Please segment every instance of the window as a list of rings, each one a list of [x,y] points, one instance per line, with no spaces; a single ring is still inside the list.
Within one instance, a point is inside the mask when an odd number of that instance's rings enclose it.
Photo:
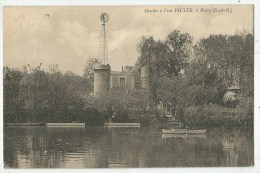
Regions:
[[[124,87],[125,85],[125,78],[124,77],[120,77],[119,81],[119,85]]]

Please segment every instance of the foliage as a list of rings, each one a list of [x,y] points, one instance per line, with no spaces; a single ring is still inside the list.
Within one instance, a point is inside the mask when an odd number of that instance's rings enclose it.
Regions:
[[[177,76],[188,62],[191,55],[192,49],[192,38],[189,34],[185,33],[184,34],[177,30],[170,32],[164,41],[155,41],[153,37],[143,37],[140,43],[138,44],[137,49],[140,55],[139,56],[136,65],[145,66],[150,65],[152,73],[157,76]]]
[[[192,50],[192,37],[187,33],[181,33],[180,31],[176,30],[175,30],[168,34],[168,35],[165,41],[166,44],[169,50],[169,54],[167,60],[166,59],[167,65],[163,66],[167,69],[168,75],[169,76],[173,74],[176,76],[180,73],[184,66],[187,65],[188,62],[191,56]]]
[[[93,58],[89,58],[85,66],[84,71],[83,77],[89,79],[93,81],[94,79],[94,66],[98,64],[102,64],[100,63],[102,62],[97,59]]]
[[[89,58],[85,66],[84,70],[83,77],[85,81],[86,88],[88,88],[89,92],[93,92],[94,90],[94,69],[93,69],[96,64],[100,64],[102,62],[97,59],[91,58]]]
[[[92,108],[87,108],[85,112],[84,118],[83,122],[85,122],[87,126],[92,126],[103,125],[105,120],[104,116],[96,109]]]
[[[85,106],[86,102],[84,96],[89,94],[90,90],[87,79],[69,72],[64,73],[63,75],[56,65],[49,65],[50,72],[46,72],[39,66],[35,68],[30,67],[29,71],[22,72],[18,70],[12,69],[5,67],[4,85],[4,106],[5,110],[4,114],[5,122],[46,122],[69,122],[81,120],[83,121],[81,115],[83,115],[85,111]]]
[[[254,42],[252,34],[244,33],[240,33],[233,35],[211,35],[207,38],[203,38],[192,46],[192,39],[189,34],[174,30],[168,34],[165,40],[156,40],[152,37],[143,37],[141,41],[137,46],[139,55],[136,65],[138,69],[143,66],[149,66],[151,73],[151,89],[150,94],[147,90],[140,89],[140,80],[134,90],[128,91],[122,88],[114,88],[97,99],[90,95],[93,90],[93,66],[98,62],[91,58],[86,66],[83,77],[69,72],[62,73],[57,64],[48,65],[49,71],[45,71],[41,69],[41,65],[35,68],[29,67],[29,71],[25,66],[23,71],[4,67],[4,122],[37,122],[41,121],[54,122],[70,122],[77,121],[95,125],[101,124],[105,121],[124,122],[134,122],[138,121],[145,125],[157,124],[150,115],[155,115],[160,122],[164,121],[155,105],[161,101],[165,104],[176,107],[185,107],[184,116],[178,118],[189,125],[212,124],[218,125],[222,123],[240,124],[244,122],[252,122],[254,81],[253,71],[254,63]],[[241,94],[238,106],[234,109],[223,108],[223,97],[228,86],[238,84],[241,89]],[[140,75],[137,69],[134,75],[140,79]],[[139,117],[134,116],[133,111],[138,111]],[[179,109],[180,115],[183,110]],[[209,106],[213,104],[218,106]]]
[[[192,37],[186,33],[182,33],[178,30],[174,30],[168,34],[164,41],[159,40],[155,41],[153,37],[143,37],[141,41],[137,46],[138,51],[139,55],[136,65],[141,66],[149,66],[151,74],[151,98],[157,103],[161,96],[157,96],[160,92],[160,85],[163,83],[159,83],[161,77],[169,77],[169,78],[180,75],[182,71],[187,64],[191,56],[192,48]]]
[[[193,48],[194,52],[194,57],[185,68],[185,78],[187,83],[186,94],[188,99],[187,100],[186,105],[203,105],[211,103],[221,105],[223,105],[223,97],[228,87],[236,85],[240,86],[243,98],[248,96],[252,98],[253,84],[253,36],[250,34],[241,34],[229,35],[211,35],[207,38],[204,38],[197,42]],[[247,51],[244,47],[248,47]]]
[[[181,76],[175,76],[171,77],[161,77],[156,80],[156,93],[157,99],[163,102],[164,103],[168,103],[173,105],[182,104],[185,102],[184,93],[186,88],[185,87],[186,84],[184,78],[183,80]]]
[[[201,38],[191,49],[192,39],[188,34],[182,34],[178,31],[172,31],[167,37],[165,41],[155,41],[153,37],[143,38],[138,46],[139,56],[137,64],[141,66],[150,65],[152,76],[152,82],[151,80],[153,98],[158,102],[161,101],[165,104],[173,106],[181,105],[182,106],[196,109],[188,112],[186,120],[192,124],[205,124],[215,122],[219,124],[223,123],[230,118],[234,124],[240,124],[244,118],[246,122],[250,121],[246,115],[249,114],[251,115],[253,110],[251,101],[249,105],[247,110],[240,104],[236,108],[240,118],[236,119],[226,112],[222,113],[215,109],[215,112],[210,109],[205,108],[213,103],[221,107],[226,105],[223,101],[223,97],[227,91],[227,88],[233,85],[239,85],[241,89],[241,96],[240,103],[244,100],[252,100],[253,96],[253,62],[254,52],[253,35],[246,33],[239,33],[232,35],[211,35],[207,38]],[[207,113],[211,114],[219,114],[222,116],[208,117]],[[227,118],[223,117],[225,113]],[[193,116],[195,117],[193,122]]]
[[[246,110],[240,107],[235,108],[224,108],[220,106],[214,105],[210,105],[212,106],[199,106],[189,107],[184,110],[184,119],[183,123],[186,125],[191,126],[208,126],[221,125],[219,126],[228,125],[252,125],[253,122],[252,117],[254,116],[248,114]]]
[[[21,87],[20,93],[21,95],[21,99],[24,100],[25,106],[24,104],[24,109],[29,111],[30,112],[32,116],[31,117],[27,117],[27,121],[29,122],[33,122],[44,121],[44,116],[43,118],[46,109],[48,108],[47,103],[48,93],[46,89],[48,85],[48,81],[47,76],[46,76],[44,71],[40,69],[40,66],[37,67],[31,70],[31,73],[25,74],[22,79],[20,83]]]
[[[3,87],[3,97],[4,117],[4,121],[15,122],[16,122],[19,120],[19,116],[21,116],[21,109],[22,103],[20,100],[20,88],[21,88],[19,84],[23,77],[23,76],[22,72],[16,69],[11,69],[7,67],[4,67]]]
[[[91,100],[87,106],[92,107],[96,109],[102,113],[107,121],[120,122],[127,122],[132,121],[132,117],[131,116],[130,118],[131,110],[137,110],[142,112],[146,110],[148,106],[149,107],[152,107],[153,104],[149,98],[147,91],[143,90],[135,90],[128,92],[121,88],[113,88],[109,91],[111,92],[104,93],[99,97],[95,98],[90,96],[86,99]]]
[[[254,52],[253,35],[245,33],[239,33],[234,35],[211,35],[207,38],[202,39],[194,46],[195,62],[197,63],[193,63],[193,69],[192,73],[199,76],[201,75],[198,73],[204,72],[205,67],[208,67],[208,71],[214,72],[215,79],[222,80],[221,83],[227,87],[234,85],[240,85],[244,95],[252,97],[253,93],[253,66]],[[191,78],[195,77],[193,74]],[[194,79],[196,82],[197,78]]]
[[[215,85],[217,86],[196,85],[191,85],[193,86],[188,86],[188,88],[186,88],[186,106],[193,105],[207,105],[212,103],[215,104],[222,105],[223,103],[223,96],[226,90],[226,88],[224,88],[220,85],[221,86]]]

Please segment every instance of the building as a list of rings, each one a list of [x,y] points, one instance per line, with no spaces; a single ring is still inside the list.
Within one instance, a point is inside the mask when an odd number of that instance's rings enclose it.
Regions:
[[[150,88],[150,76],[149,67],[143,66],[145,67],[133,66],[124,66],[121,71],[111,71],[110,78],[110,87],[113,88],[123,87],[127,90],[131,90],[135,88],[151,89]]]
[[[133,89],[135,85],[134,72],[134,66],[124,66],[123,68],[122,66],[122,71],[111,71],[110,78],[110,87],[113,88],[123,87],[128,90],[132,90]]]

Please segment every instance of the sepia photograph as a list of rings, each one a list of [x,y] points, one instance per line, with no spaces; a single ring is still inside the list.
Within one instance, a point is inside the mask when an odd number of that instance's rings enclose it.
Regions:
[[[254,42],[254,4],[231,5],[166,5],[84,6],[3,6],[3,145],[3,169],[76,168],[162,168],[215,167],[254,167]]]

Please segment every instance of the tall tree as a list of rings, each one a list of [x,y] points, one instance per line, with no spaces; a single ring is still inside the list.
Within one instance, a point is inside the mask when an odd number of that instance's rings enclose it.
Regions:
[[[11,69],[7,67],[4,67],[3,87],[3,98],[4,116],[4,120],[8,122],[13,121],[17,122],[19,119],[19,115],[23,114],[22,113],[22,104],[20,96],[20,90],[21,88],[19,84],[23,77],[23,73],[20,71],[16,69]]]
[[[253,35],[245,33],[240,33],[233,35],[211,35],[207,38],[201,39],[194,47],[194,52],[196,59],[197,63],[206,64],[212,71],[216,71],[218,76],[219,77],[224,79],[223,83],[228,87],[232,85],[239,85],[242,89],[243,93],[250,93],[246,91],[252,90],[253,82],[253,58],[254,54]]]
[[[45,116],[44,118],[47,108],[47,102],[48,94],[47,90],[48,86],[48,79],[46,73],[41,69],[41,65],[34,68],[30,67],[30,71],[28,74],[24,75],[22,80],[21,81],[21,96],[22,98],[25,102],[25,109],[29,110],[30,111],[32,116],[28,117],[27,121],[30,122],[45,121]]]
[[[158,101],[159,97],[155,94],[159,93],[156,90],[160,88],[161,83],[159,83],[159,79],[164,76],[171,77],[177,76],[181,74],[181,72],[187,64],[192,54],[192,38],[189,34],[185,33],[184,34],[177,30],[170,32],[164,41],[159,41],[161,40],[156,41],[153,37],[143,37],[137,47],[139,55],[136,65],[145,66],[149,65],[151,74],[151,89],[152,97],[154,101]]]
[[[191,57],[192,53],[192,37],[187,33],[181,33],[181,32],[177,30],[173,30],[166,38],[165,43],[169,49],[167,59],[165,62],[166,63],[164,66],[166,70],[168,75],[170,76],[174,75],[177,76],[181,71],[184,67],[189,61]]]
[[[164,41],[155,41],[153,37],[142,37],[141,42],[137,45],[137,49],[139,53],[139,56],[136,64],[141,66],[150,65],[153,74],[157,76],[175,76],[179,75],[181,71],[187,64],[191,56],[192,50],[192,37],[188,33],[184,33],[184,34],[177,30],[174,30],[169,34]]]

